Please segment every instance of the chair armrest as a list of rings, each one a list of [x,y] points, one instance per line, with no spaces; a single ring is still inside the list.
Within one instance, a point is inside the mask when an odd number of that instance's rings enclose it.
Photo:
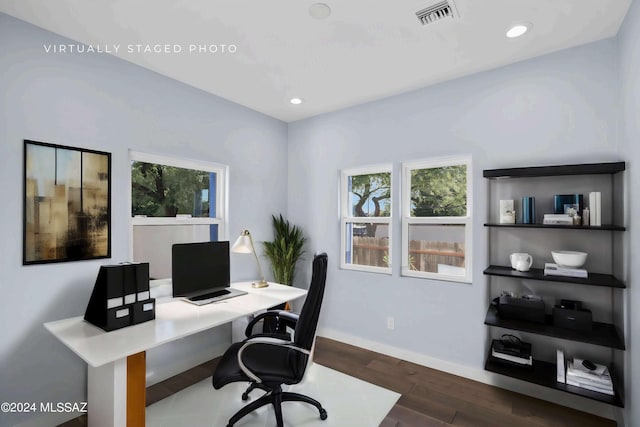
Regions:
[[[245,365],[242,359],[243,352],[249,346],[258,344],[265,345],[272,345],[291,349],[309,356],[310,351],[295,345],[292,341],[275,338],[265,337],[251,337],[244,341],[244,343],[238,351],[237,358],[240,369],[250,378],[257,383],[262,383],[262,380]]]
[[[250,321],[245,330],[245,336],[249,337],[256,335],[251,333],[255,324],[264,319],[274,319],[278,321],[282,320],[284,325],[294,328],[297,322],[299,315],[288,311],[280,310],[274,310],[270,311],[267,311],[256,316]]]
[[[250,335],[252,336],[247,339],[260,338],[272,338],[279,339],[285,341],[289,341],[291,340],[291,336],[287,333],[283,334],[275,333],[258,333],[260,334],[256,334]]]

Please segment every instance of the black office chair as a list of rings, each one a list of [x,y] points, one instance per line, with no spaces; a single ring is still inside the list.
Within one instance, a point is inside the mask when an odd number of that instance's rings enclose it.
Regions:
[[[239,410],[229,421],[227,427],[231,427],[246,415],[261,407],[269,404],[273,405],[278,427],[283,427],[283,420],[281,404],[286,401],[296,401],[309,403],[317,408],[322,420],[327,419],[327,412],[318,401],[301,394],[282,391],[282,384],[298,384],[303,378],[315,336],[325,287],[327,267],[327,255],[323,253],[314,257],[311,283],[302,309],[298,317],[287,312],[270,311],[257,316],[246,329],[249,333],[255,323],[266,318],[275,318],[277,322],[287,325],[295,325],[293,340],[287,338],[287,334],[275,333],[264,333],[253,335],[241,342],[232,344],[223,356],[213,375],[213,385],[216,390],[232,382],[251,382],[249,388],[242,396],[243,400],[248,399],[248,393],[256,387],[268,392]]]

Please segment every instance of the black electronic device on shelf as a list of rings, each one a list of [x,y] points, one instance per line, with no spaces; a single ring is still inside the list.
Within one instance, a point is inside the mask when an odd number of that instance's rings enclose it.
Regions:
[[[582,303],[579,301],[566,300],[562,299],[559,305],[552,307],[553,325],[561,328],[576,330],[578,331],[591,332],[593,328],[592,312],[590,310],[582,308]]]
[[[101,266],[88,304],[83,318],[88,322],[106,331],[110,331],[155,319],[155,299],[150,298],[149,283],[149,263],[127,263],[126,264],[108,265]]]

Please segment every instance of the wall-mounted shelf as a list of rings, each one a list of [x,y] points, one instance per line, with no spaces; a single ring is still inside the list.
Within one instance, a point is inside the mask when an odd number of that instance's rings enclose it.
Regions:
[[[626,288],[625,284],[614,276],[609,274],[589,273],[587,278],[580,278],[564,276],[548,275],[544,276],[544,269],[532,268],[526,272],[521,272],[510,268],[512,267],[491,265],[483,271],[485,275],[507,277],[521,279],[525,279],[566,283],[617,288]]]
[[[587,343],[616,349],[625,350],[625,346],[614,325],[605,323],[593,322],[592,331],[586,332],[568,329],[560,328],[553,325],[553,317],[547,314],[545,323],[538,323],[520,320],[506,319],[500,317],[495,306],[491,305],[488,310],[485,320],[486,325],[549,336],[574,341]]]
[[[519,223],[513,224],[485,223],[484,226],[487,227],[518,228],[530,228],[565,229],[586,230],[617,231],[624,231],[627,229],[621,226],[606,224],[600,226],[578,225],[568,225],[546,224],[523,224]]]
[[[614,380],[614,395],[612,396],[557,382],[556,379],[556,364],[533,359],[533,369],[529,369],[497,362],[491,358],[489,349],[489,355],[485,364],[485,370],[539,385],[573,394],[605,403],[619,407],[625,407],[617,389],[615,379]]]
[[[525,252],[534,244],[538,254],[544,253],[545,240],[549,236],[549,242],[572,239],[582,251],[586,247],[598,246],[592,255],[600,259],[607,257],[616,258],[615,249],[620,249],[621,232],[625,230],[624,223],[622,210],[624,205],[624,177],[619,173],[625,170],[625,162],[605,162],[601,163],[524,167],[483,170],[483,177],[491,180],[489,193],[490,207],[486,227],[493,228],[488,240],[503,243],[496,246],[495,252],[490,252],[493,263],[506,258],[510,252]],[[493,358],[490,349],[485,366],[485,370],[617,406],[624,407],[620,389],[616,388],[616,375],[621,373],[613,369],[614,351],[625,349],[624,335],[617,324],[593,322],[592,331],[584,332],[554,326],[552,316],[546,314],[544,323],[539,323],[501,318],[494,305],[490,305],[484,323],[489,326],[610,348],[611,356],[609,360],[599,359],[597,363],[608,364],[614,380],[615,395],[611,396],[556,382],[556,364],[534,359],[533,370],[514,364],[506,364]],[[559,194],[587,193],[591,191],[599,191],[607,196],[607,202],[603,206],[603,218],[610,223],[602,226],[542,224],[499,224],[498,201],[502,199],[514,199],[517,194],[541,197],[544,210],[549,208],[550,196],[544,197],[553,191]],[[617,264],[602,262],[610,274],[589,273],[587,278],[545,275],[543,269],[533,268],[526,272],[519,272],[509,266],[491,265],[484,270],[485,275],[514,279],[594,286],[615,289],[626,289],[625,284],[613,275],[617,268]],[[579,289],[575,287],[566,290],[571,293],[571,299],[579,299],[591,290],[586,287]],[[611,292],[609,312],[615,320],[614,293]],[[571,356],[585,355],[578,344],[574,344]],[[535,229],[535,232],[509,233],[505,235],[505,231],[514,229]],[[548,349],[550,345],[539,339],[535,346]],[[568,229],[584,231],[566,234]],[[507,178],[530,178],[511,181]],[[530,233],[534,233],[536,238],[530,239]],[[598,304],[591,304],[594,308],[599,310]],[[594,231],[599,231],[596,236],[590,233]],[[547,177],[566,177],[553,179]]]
[[[611,162],[607,163],[579,164],[550,166],[528,167],[497,169],[483,170],[483,177],[488,178],[507,178],[530,177],[542,177],[555,176],[578,175],[609,174],[614,174],[625,170],[625,162]]]

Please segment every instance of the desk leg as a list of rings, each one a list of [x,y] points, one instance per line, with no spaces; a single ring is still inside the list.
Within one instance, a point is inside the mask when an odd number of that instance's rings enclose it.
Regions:
[[[146,352],[141,352],[105,365],[96,368],[89,366],[88,371],[88,427],[145,427],[146,395]]]
[[[127,369],[127,361],[125,358],[97,367],[88,366],[88,427],[121,427],[126,425],[126,401]]]
[[[145,427],[146,397],[146,351],[129,356],[127,359],[127,394],[126,403],[127,409],[126,413],[127,423],[127,427]]]

